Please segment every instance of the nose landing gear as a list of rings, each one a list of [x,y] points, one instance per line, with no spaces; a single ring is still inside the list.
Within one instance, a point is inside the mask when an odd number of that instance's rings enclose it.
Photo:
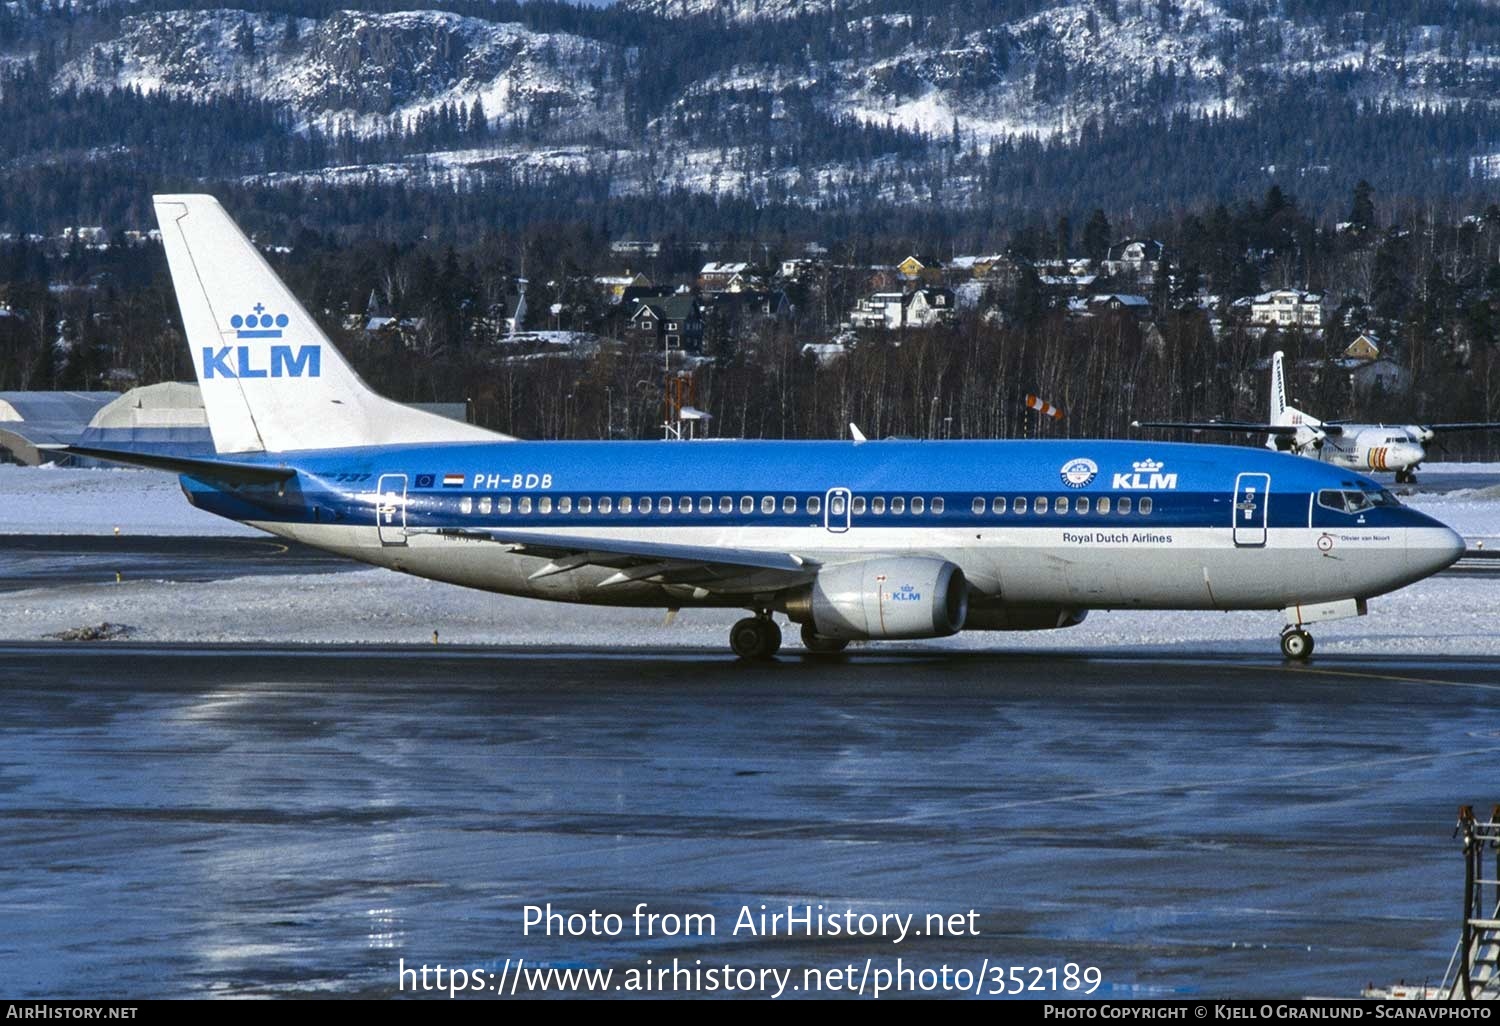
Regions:
[[[1308,632],[1299,627],[1288,626],[1281,635],[1280,641],[1281,649],[1285,658],[1297,661],[1306,661],[1311,655],[1314,649],[1314,639]]]
[[[772,659],[780,648],[782,640],[781,630],[768,613],[761,612],[756,615],[736,622],[730,631],[730,644],[735,656],[748,661],[764,661]]]

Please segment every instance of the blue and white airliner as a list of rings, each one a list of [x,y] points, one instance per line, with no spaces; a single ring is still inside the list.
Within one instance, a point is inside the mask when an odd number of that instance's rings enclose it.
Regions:
[[[803,644],[814,654],[838,653],[851,641],[936,638],[965,630],[1048,630],[1079,624],[1090,610],[1280,610],[1284,656],[1305,660],[1314,646],[1307,624],[1365,614],[1369,599],[1429,576],[1459,559],[1464,541],[1444,524],[1404,506],[1379,484],[1350,470],[1260,449],[1135,441],[536,442],[518,440],[409,408],[371,392],[212,196],[156,196],[155,207],[214,443],[212,457],[83,448],[74,452],[178,472],[188,499],[202,509],[360,561],[465,587],[569,603],[666,608],[723,607],[750,612],[730,629],[730,648],[744,659],[769,659],[782,644],[777,613],[800,625]]]

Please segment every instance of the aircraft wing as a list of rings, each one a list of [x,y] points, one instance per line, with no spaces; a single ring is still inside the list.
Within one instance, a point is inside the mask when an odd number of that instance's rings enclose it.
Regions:
[[[1218,431],[1295,436],[1299,430],[1298,426],[1224,421],[1194,422],[1155,422],[1133,421],[1131,427],[1171,428],[1195,431]]]
[[[256,463],[242,463],[220,459],[180,457],[82,446],[62,446],[58,451],[69,454],[154,469],[232,484],[265,484],[286,481],[296,476],[296,471],[290,468]]]
[[[1500,430],[1500,422],[1454,422],[1452,423],[1441,423],[1420,425],[1428,431],[1438,432],[1480,431],[1493,430]]]
[[[617,572],[599,583],[600,588],[636,581],[700,586],[710,591],[731,592],[778,590],[809,582],[822,564],[814,560],[787,553],[558,534],[532,533],[523,530],[437,529],[439,535],[488,541],[509,546],[512,551],[549,558],[549,563],[529,576],[533,580],[564,573],[586,566],[613,568]]]

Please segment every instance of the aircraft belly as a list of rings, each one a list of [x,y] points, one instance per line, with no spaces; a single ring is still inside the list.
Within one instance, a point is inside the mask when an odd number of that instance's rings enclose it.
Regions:
[[[738,531],[691,537],[693,530],[674,532],[677,540],[788,552],[831,565],[898,552],[927,554],[959,564],[978,596],[1010,604],[1095,608],[1219,609],[1280,608],[1291,603],[1369,596],[1391,588],[1391,562],[1404,559],[1403,543],[1390,531],[1271,528],[1264,546],[1236,547],[1227,529],[1161,527],[1033,529],[972,533],[965,530],[857,530],[838,535],[815,529]],[[733,606],[747,603],[749,595],[640,582],[598,587],[615,569],[593,565],[535,579],[531,576],[550,562],[546,557],[519,554],[488,539],[413,533],[403,545],[382,544],[374,526],[257,522],[251,526],[364,562],[465,587],[554,601],[625,606]]]

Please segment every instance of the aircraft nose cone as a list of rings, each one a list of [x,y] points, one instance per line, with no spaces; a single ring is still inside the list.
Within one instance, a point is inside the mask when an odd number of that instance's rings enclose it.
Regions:
[[[1421,463],[1425,456],[1425,452],[1420,446],[1411,444],[1394,446],[1393,457],[1390,461],[1392,466],[1407,467],[1415,466]]]
[[[1438,572],[1450,566],[1463,556],[1466,546],[1463,537],[1445,525],[1435,524],[1431,527],[1409,529],[1407,537],[1406,561],[1410,571],[1424,577]]]

